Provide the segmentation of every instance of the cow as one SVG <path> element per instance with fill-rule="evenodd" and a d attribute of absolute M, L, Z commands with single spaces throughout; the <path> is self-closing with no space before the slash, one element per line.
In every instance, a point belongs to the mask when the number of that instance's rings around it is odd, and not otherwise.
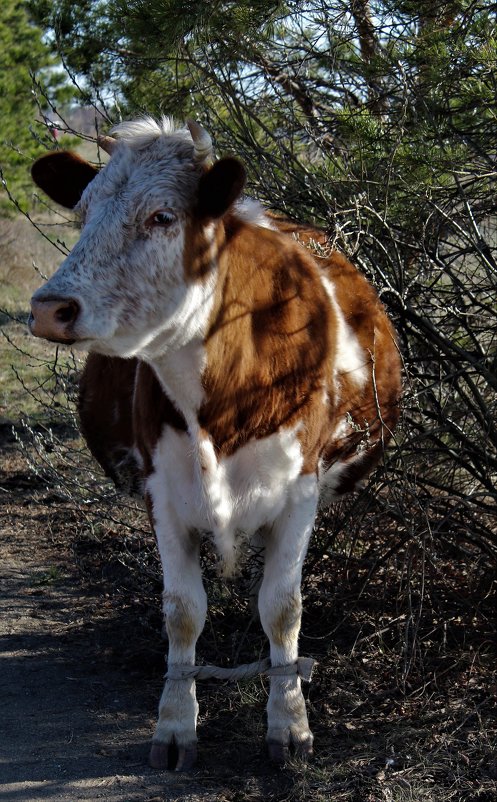
<path fill-rule="evenodd" d="M 168 638 L 168 668 L 149 760 L 155 768 L 171 767 L 171 751 L 177 750 L 176 770 L 189 770 L 196 764 L 198 707 L 193 673 L 196 643 L 206 620 L 207 603 L 199 560 L 199 541 L 210 540 L 222 573 L 234 576 L 248 547 L 258 545 L 265 551 L 257 602 L 260 621 L 269 641 L 271 667 L 267 738 L 269 758 L 281 765 L 291 753 L 304 759 L 312 754 L 313 741 L 301 688 L 298 647 L 302 605 L 300 588 L 302 568 L 319 503 L 328 504 L 360 486 L 380 459 L 398 420 L 401 385 L 400 361 L 395 332 L 373 287 L 340 252 L 306 246 L 327 241 L 323 232 L 277 217 L 243 195 L 246 173 L 239 159 L 229 156 L 214 160 L 211 136 L 194 120 L 179 128 L 168 118 L 146 118 L 119 124 L 101 143 L 112 156 L 101 171 L 72 152 L 54 151 L 39 158 L 32 167 L 33 180 L 54 201 L 77 212 L 82 228 L 80 239 L 52 277 L 32 297 L 29 327 L 33 335 L 90 352 L 81 381 L 80 412 L 82 429 L 90 448 L 107 473 L 119 483 L 124 473 L 140 479 L 163 568 L 163 608 Z"/>

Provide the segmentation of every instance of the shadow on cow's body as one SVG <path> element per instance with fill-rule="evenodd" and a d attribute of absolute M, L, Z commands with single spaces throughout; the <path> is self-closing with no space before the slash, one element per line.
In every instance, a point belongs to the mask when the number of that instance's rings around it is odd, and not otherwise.
<path fill-rule="evenodd" d="M 400 391 L 400 363 L 394 331 L 373 288 L 341 254 L 313 255 L 305 245 L 313 241 L 326 245 L 325 233 L 266 214 L 261 208 L 239 200 L 245 173 L 238 160 L 227 158 L 211 164 L 210 138 L 194 123 L 179 131 L 167 121 L 144 120 L 119 126 L 117 140 L 105 139 L 113 158 L 100 174 L 71 155 L 47 154 L 33 168 L 34 179 L 54 199 L 71 206 L 76 202 L 84 223 L 80 242 L 48 283 L 33 296 L 30 326 L 35 335 L 90 348 L 80 387 L 80 424 L 92 453 L 117 484 L 142 489 L 157 538 L 164 574 L 164 610 L 169 641 L 168 671 L 151 752 L 151 764 L 166 768 L 170 745 L 177 747 L 177 769 L 189 768 L 195 763 L 197 706 L 194 679 L 187 673 L 195 663 L 195 646 L 205 620 L 207 606 L 198 557 L 200 537 L 209 535 L 225 575 L 233 574 L 239 565 L 241 542 L 263 545 L 266 560 L 258 598 L 261 623 L 269 639 L 272 669 L 267 738 L 271 759 L 283 763 L 291 750 L 304 757 L 311 753 L 313 742 L 300 685 L 298 647 L 301 611 L 300 579 L 320 495 L 325 504 L 356 488 L 378 462 L 397 422 Z"/>

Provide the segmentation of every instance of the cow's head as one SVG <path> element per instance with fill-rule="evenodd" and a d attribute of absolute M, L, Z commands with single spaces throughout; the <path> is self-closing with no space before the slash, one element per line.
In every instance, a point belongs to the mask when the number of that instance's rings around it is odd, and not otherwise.
<path fill-rule="evenodd" d="M 208 135 L 197 123 L 189 123 L 186 129 L 176 129 L 166 117 L 160 123 L 147 119 L 121 124 L 114 131 L 116 139 L 105 138 L 104 145 L 112 153 L 110 161 L 99 171 L 73 153 L 58 150 L 41 157 L 32 167 L 33 180 L 55 201 L 78 212 L 83 229 L 79 241 L 51 279 L 33 295 L 29 327 L 35 336 L 109 354 L 146 356 L 192 337 L 204 316 L 215 278 L 217 249 L 221 239 L 222 219 L 243 190 L 245 179 L 244 167 L 235 158 L 224 158 L 212 164 L 212 145 Z"/>

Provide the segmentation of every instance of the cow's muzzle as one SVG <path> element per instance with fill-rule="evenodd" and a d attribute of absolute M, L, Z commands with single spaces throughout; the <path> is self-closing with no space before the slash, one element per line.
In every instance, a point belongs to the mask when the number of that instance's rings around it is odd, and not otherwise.
<path fill-rule="evenodd" d="M 53 296 L 37 299 L 34 296 L 31 302 L 31 311 L 28 321 L 28 327 L 34 336 L 46 339 L 51 341 L 71 345 L 77 340 L 74 331 L 74 327 L 80 312 L 80 305 L 74 298 L 58 298 Z"/>

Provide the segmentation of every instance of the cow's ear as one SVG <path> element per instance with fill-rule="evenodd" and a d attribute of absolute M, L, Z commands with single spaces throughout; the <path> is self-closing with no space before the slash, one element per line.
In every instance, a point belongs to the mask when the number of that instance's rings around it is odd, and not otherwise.
<path fill-rule="evenodd" d="M 32 165 L 31 174 L 34 181 L 52 200 L 67 208 L 74 208 L 79 201 L 84 190 L 97 174 L 99 170 L 73 152 L 60 150 L 48 153 L 41 157 Z"/>
<path fill-rule="evenodd" d="M 226 157 L 217 161 L 201 178 L 199 183 L 197 205 L 196 211 L 198 216 L 205 219 L 216 219 L 223 216 L 240 195 L 244 187 L 246 179 L 246 172 L 244 167 L 236 158 Z"/>

